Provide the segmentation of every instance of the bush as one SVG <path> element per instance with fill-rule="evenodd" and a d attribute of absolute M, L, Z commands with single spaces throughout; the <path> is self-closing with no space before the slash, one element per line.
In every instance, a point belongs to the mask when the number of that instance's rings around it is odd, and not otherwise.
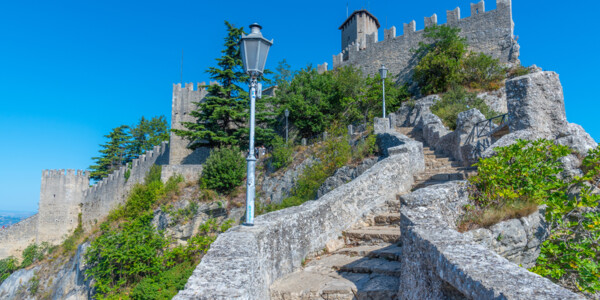
<path fill-rule="evenodd" d="M 500 87 L 500 83 L 504 78 L 506 71 L 500 64 L 498 59 L 495 59 L 483 53 L 471 53 L 464 58 L 462 69 L 463 84 L 475 89 L 494 90 L 498 89 Z"/>
<path fill-rule="evenodd" d="M 445 26 L 432 26 L 425 28 L 424 36 L 429 39 L 431 43 L 419 43 L 419 48 L 415 51 L 419 61 L 414 70 L 413 79 L 420 89 L 422 94 L 428 94 L 444 92 L 454 85 L 461 82 L 461 61 L 467 50 L 466 39 L 459 36 L 460 28 Z"/>
<path fill-rule="evenodd" d="M 480 160 L 478 164 L 478 174 L 470 179 L 470 195 L 474 205 L 468 207 L 467 212 L 459 224 L 459 228 L 463 230 L 481 226 L 488 226 L 506 219 L 523 216 L 537 210 L 538 205 L 546 205 L 545 219 L 548 221 L 550 232 L 548 239 L 542 243 L 541 252 L 536 265 L 531 271 L 560 283 L 571 289 L 590 294 L 600 292 L 600 243 L 600 213 L 597 208 L 600 202 L 600 195 L 593 192 L 600 176 L 600 147 L 591 150 L 583 160 L 582 165 L 583 176 L 565 178 L 559 175 L 563 172 L 559 159 L 571 153 L 567 146 L 555 145 L 552 141 L 544 140 L 530 141 L 518 140 L 515 144 L 494 149 L 498 155 Z"/>
<path fill-rule="evenodd" d="M 244 158 L 242 156 L 238 147 L 233 147 L 231 148 L 219 148 L 211 150 L 210 156 L 205 163 L 201 179 L 201 185 L 219 192 L 222 193 L 228 193 L 237 187 L 241 185 L 245 176 L 246 166 Z"/>
<path fill-rule="evenodd" d="M 286 143 L 281 137 L 277 136 L 273 142 L 273 150 L 271 153 L 271 166 L 276 170 L 287 167 L 293 160 L 293 155 L 294 151 L 293 147 L 291 143 Z"/>
<path fill-rule="evenodd" d="M 7 278 L 15 271 L 19 269 L 18 264 L 18 262 L 15 257 L 10 256 L 10 257 L 3 259 L 0 260 L 0 285 Z"/>
<path fill-rule="evenodd" d="M 436 103 L 431 108 L 431 112 L 440 117 L 445 125 L 452 130 L 456 129 L 456 124 L 459 113 L 471 109 L 476 108 L 487 118 L 493 117 L 499 114 L 488 107 L 484 100 L 477 98 L 476 93 L 467 92 L 465 88 L 457 86 L 442 96 L 442 99 Z"/>

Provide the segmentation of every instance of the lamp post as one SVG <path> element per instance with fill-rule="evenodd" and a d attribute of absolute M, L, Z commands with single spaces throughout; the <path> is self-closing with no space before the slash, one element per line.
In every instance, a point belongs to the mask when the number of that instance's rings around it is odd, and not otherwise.
<path fill-rule="evenodd" d="M 383 118 L 387 117 L 386 116 L 385 96 L 385 80 L 387 76 L 388 69 L 382 64 L 380 69 L 379 70 L 382 79 L 383 93 Z"/>
<path fill-rule="evenodd" d="M 289 110 L 287 109 L 285 109 L 284 113 L 286 120 L 286 145 L 288 142 L 288 124 Z"/>
<path fill-rule="evenodd" d="M 260 31 L 262 28 L 259 24 L 255 23 L 250 25 L 251 31 L 249 35 L 242 34 L 240 48 L 245 72 L 250 76 L 250 80 L 249 84 L 250 90 L 250 125 L 249 150 L 247 159 L 247 184 L 246 207 L 246 221 L 244 225 L 249 226 L 253 226 L 254 222 L 255 178 L 255 167 L 256 159 L 254 155 L 255 113 L 256 89 L 258 84 L 256 79 L 263 73 L 269 49 L 273 42 L 265 39 Z"/>

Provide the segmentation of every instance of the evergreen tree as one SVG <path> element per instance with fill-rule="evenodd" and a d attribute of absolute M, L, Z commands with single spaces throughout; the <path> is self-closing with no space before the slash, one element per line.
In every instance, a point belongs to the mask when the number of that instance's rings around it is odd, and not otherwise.
<path fill-rule="evenodd" d="M 243 28 L 238 28 L 226 21 L 227 33 L 221 58 L 217 58 L 217 67 L 210 67 L 207 71 L 212 79 L 216 80 L 220 84 L 207 86 L 208 94 L 204 100 L 197 104 L 197 109 L 190 114 L 196 118 L 196 122 L 184 122 L 183 124 L 186 130 L 172 130 L 178 135 L 192 142 L 190 148 L 193 149 L 204 146 L 217 147 L 237 145 L 243 148 L 248 148 L 249 123 L 248 125 L 249 105 L 248 93 L 240 85 L 248 82 L 248 75 L 244 73 L 240 50 L 241 33 L 244 33 Z M 273 137 L 273 130 L 269 128 L 272 113 L 266 110 L 265 100 L 256 103 L 257 112 L 256 116 L 257 126 L 256 131 L 257 145 L 268 142 Z"/>
<path fill-rule="evenodd" d="M 127 155 L 126 151 L 130 137 L 128 132 L 129 126 L 123 125 L 113 129 L 109 134 L 104 136 L 109 140 L 106 144 L 100 145 L 103 148 L 99 151 L 101 155 L 98 157 L 93 157 L 96 163 L 88 168 L 91 170 L 90 177 L 93 180 L 100 180 L 105 177 L 115 170 L 124 165 L 127 159 Z"/>
<path fill-rule="evenodd" d="M 138 124 L 130 127 L 131 140 L 128 146 L 127 161 L 130 161 L 135 158 L 156 146 L 161 144 L 162 141 L 168 141 L 169 137 L 167 122 L 165 116 L 159 116 L 148 120 L 144 117 L 141 118 Z"/>

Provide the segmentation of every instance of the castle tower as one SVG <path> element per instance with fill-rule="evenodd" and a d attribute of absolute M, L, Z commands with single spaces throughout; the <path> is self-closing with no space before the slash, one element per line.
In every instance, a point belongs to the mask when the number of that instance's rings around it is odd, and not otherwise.
<path fill-rule="evenodd" d="M 61 243 L 66 237 L 74 231 L 78 224 L 78 217 L 81 210 L 81 206 L 83 199 L 83 193 L 89 186 L 89 173 L 81 170 L 62 170 L 44 170 L 42 173 L 42 179 L 40 195 L 37 237 L 37 243 L 48 242 L 55 244 Z"/>
<path fill-rule="evenodd" d="M 378 31 L 380 24 L 376 17 L 366 10 L 356 10 L 347 18 L 339 28 L 342 32 L 342 51 L 353 43 L 358 44 L 360 49 L 364 49 L 367 43 L 374 43 L 378 41 Z"/>
<path fill-rule="evenodd" d="M 208 94 L 207 90 L 202 87 L 206 84 L 203 82 L 198 84 L 195 90 L 193 83 L 186 83 L 183 89 L 180 84 L 173 84 L 172 108 L 171 129 L 186 129 L 181 122 L 195 122 L 197 119 L 190 115 L 191 112 L 197 109 L 196 103 L 203 101 L 204 97 Z M 171 132 L 170 136 L 169 151 L 169 165 L 181 165 L 200 164 L 204 162 L 208 156 L 209 152 L 209 148 L 201 148 L 194 151 L 187 148 L 190 142 Z"/>

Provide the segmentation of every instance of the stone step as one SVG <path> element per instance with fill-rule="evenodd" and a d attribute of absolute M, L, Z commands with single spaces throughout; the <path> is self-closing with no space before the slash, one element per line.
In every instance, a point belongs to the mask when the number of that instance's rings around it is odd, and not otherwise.
<path fill-rule="evenodd" d="M 393 243 L 398 241 L 400 237 L 400 231 L 399 227 L 393 226 L 371 226 L 357 229 L 349 230 L 343 232 L 345 239 L 347 244 L 372 244 L 385 242 L 386 243 Z"/>
<path fill-rule="evenodd" d="M 395 244 L 387 243 L 381 243 L 383 244 L 368 245 L 364 245 L 352 247 L 346 247 L 336 251 L 334 254 L 339 254 L 351 256 L 376 257 L 377 257 L 376 253 L 381 250 L 389 247 L 393 247 Z"/>
<path fill-rule="evenodd" d="M 396 212 L 392 212 L 394 213 L 387 213 L 375 216 L 374 220 L 376 225 L 381 226 L 397 224 L 399 224 L 400 220 L 400 213 Z"/>
<path fill-rule="evenodd" d="M 401 263 L 398 261 L 391 261 L 386 259 L 380 258 L 369 258 L 365 257 L 352 263 L 341 266 L 339 266 L 338 271 L 343 272 L 354 273 L 358 273 L 377 274 L 391 276 L 401 276 Z"/>
<path fill-rule="evenodd" d="M 416 182 L 413 186 L 412 191 L 419 190 L 417 189 L 423 188 L 434 185 L 447 183 L 451 181 L 448 180 L 428 180 L 424 181 Z"/>
<path fill-rule="evenodd" d="M 463 173 L 457 172 L 452 172 L 452 170 L 440 170 L 438 171 L 421 173 L 421 174 L 414 175 L 414 179 L 415 181 L 438 180 L 462 180 L 466 178 L 466 177 Z"/>

